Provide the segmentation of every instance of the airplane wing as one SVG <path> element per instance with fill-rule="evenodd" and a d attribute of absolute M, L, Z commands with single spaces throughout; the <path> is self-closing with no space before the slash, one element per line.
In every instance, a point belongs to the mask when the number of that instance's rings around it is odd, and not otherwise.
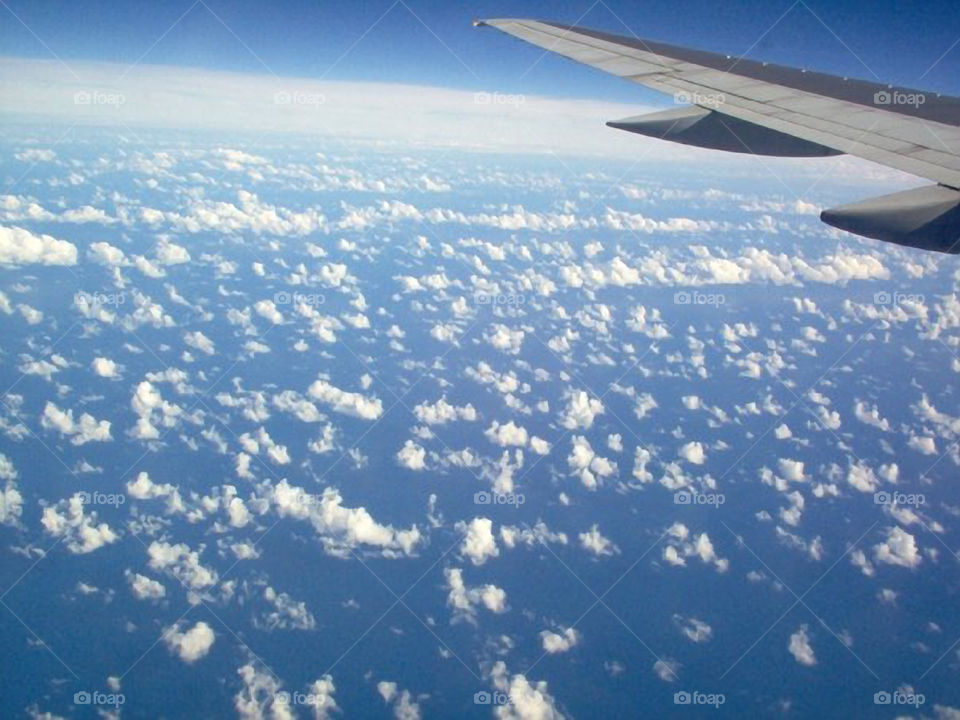
<path fill-rule="evenodd" d="M 931 180 L 933 185 L 823 211 L 821 219 L 832 226 L 868 237 L 938 252 L 960 253 L 960 98 L 845 78 L 548 22 L 522 19 L 493 19 L 474 22 L 479 26 L 491 26 L 544 49 L 673 96 L 681 108 L 609 122 L 611 127 L 695 146 L 762 155 L 808 157 L 850 154 Z"/>

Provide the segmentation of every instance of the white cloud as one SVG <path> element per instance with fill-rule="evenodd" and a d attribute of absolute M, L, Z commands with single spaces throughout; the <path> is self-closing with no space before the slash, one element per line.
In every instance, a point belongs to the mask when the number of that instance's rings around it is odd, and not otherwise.
<path fill-rule="evenodd" d="M 368 420 L 374 420 L 380 417 L 383 412 L 382 401 L 377 397 L 368 398 L 359 393 L 345 391 L 320 378 L 313 382 L 308 389 L 308 394 L 314 398 L 330 406 L 334 411 Z"/>
<path fill-rule="evenodd" d="M 490 611 L 498 614 L 507 611 L 507 596 L 505 591 L 492 584 L 475 587 L 467 587 L 463 579 L 462 570 L 458 568 L 445 568 L 444 573 L 447 583 L 448 594 L 447 603 L 454 611 L 454 620 L 466 620 L 470 622 L 475 622 L 476 608 L 481 605 Z"/>
<path fill-rule="evenodd" d="M 83 413 L 78 420 L 74 420 L 73 411 L 69 409 L 64 411 L 51 402 L 47 402 L 41 420 L 41 425 L 46 429 L 55 429 L 63 435 L 70 437 L 72 444 L 79 446 L 91 442 L 103 442 L 113 440 L 110 432 L 111 424 L 108 420 L 97 420 L 87 413 Z"/>
<path fill-rule="evenodd" d="M 571 391 L 566 394 L 567 400 L 567 407 L 560 420 L 561 424 L 566 428 L 571 430 L 580 429 L 587 429 L 591 427 L 596 416 L 604 412 L 604 405 L 599 399 L 590 397 L 586 391 Z"/>
<path fill-rule="evenodd" d="M 0 266 L 16 266 L 30 264 L 69 266 L 76 265 L 77 249 L 72 243 L 43 234 L 37 235 L 23 228 L 0 226 Z"/>
<path fill-rule="evenodd" d="M 118 535 L 105 523 L 97 523 L 97 515 L 94 511 L 86 512 L 82 493 L 78 492 L 70 498 L 61 501 L 55 505 L 44 509 L 41 520 L 44 530 L 52 536 L 65 538 L 67 547 L 73 554 L 86 554 L 119 540 Z"/>
<path fill-rule="evenodd" d="M 578 535 L 582 547 L 594 555 L 599 557 L 612 555 L 619 551 L 617 547 L 612 541 L 601 534 L 596 523 L 587 531 Z"/>
<path fill-rule="evenodd" d="M 126 575 L 131 587 L 132 594 L 139 600 L 157 600 L 163 598 L 166 594 L 166 589 L 161 583 L 138 573 L 134 573 L 127 571 Z"/>
<path fill-rule="evenodd" d="M 551 631 L 545 630 L 540 633 L 542 644 L 544 651 L 550 654 L 565 653 L 578 644 L 580 640 L 580 634 L 575 628 L 568 628 L 559 634 Z"/>
<path fill-rule="evenodd" d="M 497 557 L 499 553 L 495 537 L 492 531 L 493 523 L 491 519 L 478 517 L 467 523 L 461 522 L 457 523 L 457 530 L 465 535 L 460 549 L 463 555 L 469 558 L 474 565 L 483 565 L 490 557 Z"/>
<path fill-rule="evenodd" d="M 176 624 L 166 629 L 163 636 L 166 644 L 171 651 L 179 656 L 181 660 L 189 664 L 198 660 L 207 655 L 215 640 L 215 635 L 211 627 L 203 621 L 199 621 L 191 628 L 185 632 L 180 632 L 180 623 Z"/>
<path fill-rule="evenodd" d="M 705 454 L 703 446 L 700 442 L 689 442 L 680 447 L 677 454 L 682 458 L 693 464 L 700 465 L 705 462 Z"/>
<path fill-rule="evenodd" d="M 97 357 L 92 361 L 91 366 L 95 374 L 101 377 L 108 378 L 113 378 L 118 377 L 119 371 L 119 367 L 117 363 L 107 358 L 101 357 Z"/>
<path fill-rule="evenodd" d="M 213 355 L 215 352 L 215 346 L 214 342 L 200 331 L 186 332 L 184 338 L 185 344 L 208 355 Z"/>
<path fill-rule="evenodd" d="M 816 664 L 815 654 L 810 644 L 806 626 L 803 625 L 789 637 L 788 649 L 798 663 L 808 666 L 812 666 Z"/>
<path fill-rule="evenodd" d="M 914 536 L 899 527 L 893 527 L 888 530 L 888 534 L 885 541 L 874 546 L 874 557 L 877 562 L 901 567 L 914 568 L 918 566 L 922 559 Z"/>
<path fill-rule="evenodd" d="M 400 466 L 411 470 L 418 471 L 426 469 L 426 449 L 412 440 L 408 439 L 402 448 L 397 452 L 396 457 L 397 461 Z"/>
<path fill-rule="evenodd" d="M 504 661 L 497 661 L 492 667 L 491 678 L 496 689 L 508 695 L 511 702 L 494 707 L 495 717 L 499 720 L 561 720 L 565 716 L 557 709 L 555 700 L 548 691 L 547 681 L 530 682 L 524 674 L 515 674 L 511 677 Z"/>
<path fill-rule="evenodd" d="M 484 433 L 490 442 L 501 447 L 522 447 L 526 446 L 529 437 L 527 431 L 522 427 L 517 425 L 512 421 L 502 425 L 497 421 L 493 421 L 491 425 Z"/>

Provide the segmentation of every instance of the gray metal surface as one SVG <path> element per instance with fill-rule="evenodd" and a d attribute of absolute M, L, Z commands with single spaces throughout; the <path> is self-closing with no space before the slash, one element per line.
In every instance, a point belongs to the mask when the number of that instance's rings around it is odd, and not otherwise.
<path fill-rule="evenodd" d="M 687 99 L 693 104 L 815 144 L 893 167 L 959 189 L 960 183 L 960 99 L 836 77 L 653 42 L 533 20 L 499 19 L 479 22 L 556 53 L 654 89 Z"/>

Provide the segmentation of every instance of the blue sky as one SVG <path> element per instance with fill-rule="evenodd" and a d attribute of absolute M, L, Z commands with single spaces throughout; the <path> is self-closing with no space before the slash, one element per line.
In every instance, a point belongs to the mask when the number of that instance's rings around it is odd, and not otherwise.
<path fill-rule="evenodd" d="M 958 94 L 959 46 L 950 49 L 960 36 L 960 16 L 953 2 L 898 3 L 892 0 L 834 3 L 813 1 L 806 3 L 695 0 L 681 4 L 665 1 L 593 3 L 583 1 L 528 4 L 512 2 L 424 2 L 321 3 L 286 0 L 270 4 L 248 1 L 226 3 L 217 0 L 144 3 L 55 1 L 40 3 L 12 0 L 0 11 L 7 16 L 0 26 L 0 45 L 8 56 L 49 58 L 53 52 L 65 60 L 94 60 L 164 64 L 340 80 L 370 80 L 614 100 L 651 99 L 658 95 L 555 58 L 545 59 L 527 73 L 542 51 L 469 25 L 472 18 L 515 16 L 567 21 L 627 35 L 626 26 L 639 36 L 718 51 L 826 71 Z"/>

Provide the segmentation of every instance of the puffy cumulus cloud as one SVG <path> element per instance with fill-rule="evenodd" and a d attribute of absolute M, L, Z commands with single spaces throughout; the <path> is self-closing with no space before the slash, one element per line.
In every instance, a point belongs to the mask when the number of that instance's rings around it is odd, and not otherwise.
<path fill-rule="evenodd" d="M 778 461 L 779 474 L 788 481 L 795 482 L 801 482 L 807 479 L 804 470 L 804 462 L 785 458 L 780 458 Z"/>
<path fill-rule="evenodd" d="M 498 614 L 507 611 L 507 594 L 503 589 L 491 584 L 471 588 L 465 585 L 461 568 L 445 568 L 444 573 L 447 583 L 448 594 L 447 603 L 452 609 L 454 614 L 453 621 L 465 620 L 472 623 L 475 621 L 477 607 L 481 605 L 488 610 Z"/>
<path fill-rule="evenodd" d="M 683 523 L 676 522 L 666 531 L 666 543 L 662 552 L 662 559 L 671 566 L 680 567 L 686 566 L 686 559 L 692 557 L 698 557 L 702 563 L 713 565 L 718 572 L 725 572 L 729 567 L 729 560 L 718 556 L 712 543 L 706 532 L 693 537 L 688 529 Z"/>
<path fill-rule="evenodd" d="M 377 685 L 377 690 L 386 704 L 393 706 L 392 713 L 395 720 L 420 720 L 422 716 L 420 705 L 413 698 L 409 690 L 401 690 L 395 682 L 389 681 L 380 681 Z"/>
<path fill-rule="evenodd" d="M 477 420 L 478 414 L 474 407 L 469 403 L 461 407 L 450 404 L 444 396 L 432 404 L 424 402 L 417 405 L 413 408 L 413 413 L 420 422 L 430 425 L 441 425 L 458 420 L 471 421 Z"/>
<path fill-rule="evenodd" d="M 578 535 L 581 546 L 586 550 L 597 557 L 612 555 L 620 551 L 616 545 L 608 538 L 602 535 L 597 524 L 593 524 L 589 530 Z"/>
<path fill-rule="evenodd" d="M 308 394 L 315 399 L 330 406 L 334 411 L 367 420 L 376 420 L 384 413 L 381 400 L 375 397 L 366 397 L 359 393 L 345 391 L 333 385 L 323 378 L 319 378 L 308 387 Z"/>
<path fill-rule="evenodd" d="M 523 674 L 510 675 L 507 667 L 503 661 L 498 661 L 492 666 L 491 679 L 495 689 L 508 695 L 510 703 L 494 707 L 495 717 L 501 720 L 562 720 L 565 716 L 556 706 L 556 701 L 548 691 L 547 681 L 530 682 Z"/>
<path fill-rule="evenodd" d="M 595 489 L 602 480 L 608 477 L 615 476 L 618 472 L 617 463 L 599 455 L 595 452 L 588 440 L 583 436 L 574 435 L 571 439 L 572 448 L 567 460 L 572 473 L 580 478 L 583 485 L 590 489 Z"/>
<path fill-rule="evenodd" d="M 409 690 L 400 690 L 396 682 L 388 681 L 380 681 L 377 685 L 377 690 L 386 704 L 393 705 L 393 715 L 396 720 L 421 720 L 421 710 L 419 704 L 413 699 Z"/>
<path fill-rule="evenodd" d="M 175 265 L 187 263 L 191 260 L 190 254 L 185 247 L 175 244 L 167 238 L 161 238 L 155 249 L 155 254 L 156 262 L 163 265 Z"/>
<path fill-rule="evenodd" d="M 102 357 L 97 357 L 92 361 L 91 366 L 93 371 L 97 376 L 110 379 L 117 378 L 120 372 L 120 367 L 117 363 L 110 359 Z"/>
<path fill-rule="evenodd" d="M 105 522 L 97 523 L 97 515 L 94 511 L 86 512 L 83 493 L 78 492 L 70 498 L 61 501 L 55 505 L 44 509 L 41 520 L 44 529 L 48 534 L 65 540 L 67 548 L 74 554 L 86 554 L 119 540 L 118 536 Z"/>
<path fill-rule="evenodd" d="M 493 531 L 493 523 L 491 519 L 478 517 L 468 523 L 458 522 L 456 527 L 464 536 L 460 549 L 463 556 L 468 557 L 474 565 L 483 565 L 489 558 L 499 556 L 499 551 Z"/>
<path fill-rule="evenodd" d="M 416 471 L 421 471 L 426 469 L 426 449 L 412 440 L 408 439 L 400 450 L 396 453 L 396 459 L 399 465 L 408 469 Z"/>
<path fill-rule="evenodd" d="M 586 391 L 568 391 L 565 395 L 567 402 L 567 406 L 560 419 L 561 424 L 569 430 L 588 429 L 592 426 L 596 416 L 604 413 L 604 406 L 599 398 L 591 398 Z"/>
<path fill-rule="evenodd" d="M 15 483 L 9 480 L 0 492 L 0 524 L 4 525 L 13 526 L 17 525 L 22 515 L 23 507 L 23 499 L 21 494 L 17 488 Z"/>
<path fill-rule="evenodd" d="M 310 208 L 300 212 L 290 209 L 271 205 L 260 200 L 257 195 L 241 189 L 237 194 L 237 203 L 204 199 L 193 199 L 185 210 L 178 212 L 168 212 L 146 207 L 140 209 L 140 220 L 151 227 L 169 226 L 184 232 L 195 233 L 210 231 L 225 233 L 247 231 L 257 234 L 292 236 L 301 236 L 327 228 L 326 217 L 316 209 Z"/>
<path fill-rule="evenodd" d="M 513 330 L 502 324 L 492 324 L 484 337 L 488 343 L 495 348 L 503 352 L 510 354 L 519 354 L 525 335 L 524 330 Z"/>
<path fill-rule="evenodd" d="M 63 266 L 74 266 L 77 260 L 77 248 L 71 243 L 45 234 L 37 235 L 23 228 L 0 226 L 0 266 L 16 266 L 32 264 Z"/>
<path fill-rule="evenodd" d="M 55 430 L 61 434 L 70 438 L 72 444 L 79 446 L 91 442 L 105 442 L 113 439 L 110 432 L 111 424 L 108 420 L 97 420 L 88 413 L 83 413 L 78 420 L 74 420 L 73 411 L 69 409 L 64 411 L 51 402 L 47 402 L 41 420 L 41 424 L 44 429 Z"/>
<path fill-rule="evenodd" d="M 693 441 L 685 444 L 679 448 L 678 455 L 685 460 L 693 464 L 700 465 L 704 463 L 706 459 L 705 452 L 703 446 L 700 442 Z"/>
<path fill-rule="evenodd" d="M 130 480 L 126 484 L 127 494 L 131 497 L 138 500 L 166 499 L 168 511 L 172 513 L 182 513 L 186 511 L 182 498 L 177 487 L 167 483 L 158 484 L 153 481 L 145 471 L 141 471 L 134 480 Z"/>
<path fill-rule="evenodd" d="M 869 493 L 874 493 L 878 486 L 878 480 L 872 468 L 862 461 L 856 463 L 851 465 L 847 474 L 847 483 L 860 492 Z"/>
<path fill-rule="evenodd" d="M 334 697 L 336 688 L 331 675 L 326 674 L 309 685 L 307 689 L 306 705 L 310 708 L 313 720 L 328 720 L 341 710 Z"/>
<path fill-rule="evenodd" d="M 575 629 L 571 627 L 564 630 L 561 633 L 545 630 L 540 633 L 543 648 L 546 653 L 553 654 L 564 653 L 568 651 L 578 644 L 581 638 L 580 633 Z"/>
<path fill-rule="evenodd" d="M 277 308 L 274 302 L 268 299 L 257 301 L 253 306 L 256 313 L 273 324 L 278 325 L 284 323 L 284 318 L 282 314 Z"/>
<path fill-rule="evenodd" d="M 413 554 L 423 537 L 415 524 L 406 530 L 398 530 L 391 526 L 378 523 L 364 507 L 353 508 L 343 507 L 343 498 L 336 489 L 328 488 L 318 497 L 297 486 L 292 486 L 285 479 L 272 486 L 266 485 L 268 497 L 275 511 L 281 516 L 310 522 L 327 552 L 337 557 L 350 557 L 353 549 L 359 546 L 366 546 L 377 549 L 386 557 Z"/>
<path fill-rule="evenodd" d="M 142 440 L 154 440 L 160 438 L 160 432 L 157 425 L 168 429 L 174 427 L 183 414 L 182 408 L 163 399 L 161 392 L 147 379 L 138 384 L 131 401 L 131 407 L 138 416 L 138 420 L 135 426 L 128 432 L 132 437 Z"/>
<path fill-rule="evenodd" d="M 215 642 L 215 633 L 207 623 L 200 621 L 187 631 L 181 632 L 179 623 L 167 628 L 163 634 L 164 641 L 170 651 L 176 655 L 183 661 L 190 664 L 206 656 Z"/>
<path fill-rule="evenodd" d="M 914 536 L 899 527 L 893 527 L 888 530 L 887 537 L 885 541 L 874 546 L 874 558 L 876 562 L 909 568 L 916 568 L 921 562 L 922 558 Z"/>
<path fill-rule="evenodd" d="M 154 541 L 147 547 L 148 563 L 152 569 L 169 573 L 183 584 L 193 593 L 198 593 L 212 587 L 217 581 L 218 577 L 215 571 L 202 565 L 200 561 L 200 551 L 194 551 L 185 543 L 172 544 L 164 541 Z M 195 597 L 191 597 L 191 602 L 195 601 Z"/>
<path fill-rule="evenodd" d="M 693 617 L 688 617 L 678 614 L 673 614 L 672 619 L 674 624 L 687 639 L 695 643 L 700 643 L 709 641 L 713 635 L 713 631 L 710 625 L 705 622 Z"/>
<path fill-rule="evenodd" d="M 806 625 L 802 625 L 799 629 L 790 636 L 788 644 L 788 650 L 797 662 L 803 665 L 812 666 L 816 664 L 815 654 L 810 643 Z"/>
<path fill-rule="evenodd" d="M 272 674 L 260 671 L 251 663 L 237 669 L 243 685 L 234 697 L 234 707 L 240 720 L 294 720 L 295 716 L 289 705 L 289 697 L 281 690 L 281 686 Z"/>
<path fill-rule="evenodd" d="M 551 531 L 543 521 L 539 521 L 531 528 L 524 528 L 516 526 L 501 526 L 500 531 L 501 540 L 507 549 L 512 549 L 521 543 L 529 547 L 542 543 L 552 542 L 563 545 L 568 544 L 568 539 L 565 533 Z"/>
<path fill-rule="evenodd" d="M 144 575 L 126 570 L 125 575 L 129 583 L 132 594 L 139 600 L 159 600 L 166 596 L 166 589 L 163 584 Z"/>
<path fill-rule="evenodd" d="M 126 257 L 122 250 L 105 242 L 97 242 L 90 245 L 87 251 L 87 255 L 90 260 L 98 264 L 110 267 L 118 267 L 126 264 Z"/>
<path fill-rule="evenodd" d="M 501 447 L 524 447 L 528 444 L 529 436 L 527 430 L 511 421 L 501 425 L 498 421 L 493 421 L 491 425 L 484 433 L 490 442 Z"/>
<path fill-rule="evenodd" d="M 215 352 L 215 343 L 201 331 L 193 331 L 184 334 L 184 341 L 186 345 L 208 355 L 213 355 Z"/>
<path fill-rule="evenodd" d="M 316 620 L 303 601 L 296 601 L 286 593 L 278 592 L 272 587 L 268 586 L 264 589 L 263 598 L 272 606 L 272 610 L 262 614 L 261 618 L 255 620 L 255 625 L 268 630 L 279 629 L 313 630 L 316 626 Z"/>

